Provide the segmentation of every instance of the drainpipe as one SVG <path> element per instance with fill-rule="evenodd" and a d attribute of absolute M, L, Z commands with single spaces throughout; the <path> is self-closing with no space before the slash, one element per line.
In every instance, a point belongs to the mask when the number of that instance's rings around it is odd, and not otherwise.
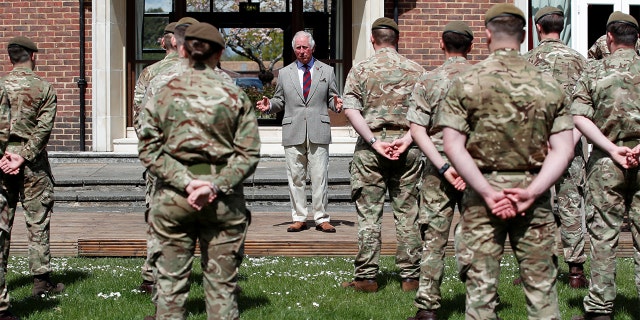
<path fill-rule="evenodd" d="M 77 83 L 80 90 L 79 95 L 79 124 L 80 146 L 80 151 L 85 151 L 85 107 L 86 109 L 85 101 L 87 82 L 85 78 L 85 15 L 85 5 L 84 7 L 85 0 L 79 0 L 79 10 L 80 18 L 79 28 L 80 36 L 80 49 L 79 53 L 80 57 L 79 64 L 79 78 Z"/>
<path fill-rule="evenodd" d="M 399 12 L 398 14 L 398 9 L 399 3 L 398 5 L 398 0 L 394 0 L 393 11 L 393 16 L 394 16 L 393 20 L 398 24 L 398 18 Z M 398 51 L 398 45 L 396 42 L 396 51 Z"/>

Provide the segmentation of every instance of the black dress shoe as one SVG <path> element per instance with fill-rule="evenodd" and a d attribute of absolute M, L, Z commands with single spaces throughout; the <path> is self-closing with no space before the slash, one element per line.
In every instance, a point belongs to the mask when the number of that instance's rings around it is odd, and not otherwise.
<path fill-rule="evenodd" d="M 433 310 L 419 309 L 415 317 L 411 317 L 406 320 L 436 320 L 438 319 L 435 310 Z"/>

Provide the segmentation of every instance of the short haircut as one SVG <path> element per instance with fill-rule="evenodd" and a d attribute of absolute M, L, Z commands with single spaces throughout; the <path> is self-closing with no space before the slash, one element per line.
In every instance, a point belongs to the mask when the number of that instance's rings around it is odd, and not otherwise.
<path fill-rule="evenodd" d="M 638 29 L 631 25 L 627 23 L 623 22 L 612 22 L 607 27 L 607 32 L 610 32 L 613 36 L 615 43 L 630 46 L 635 46 L 638 39 Z"/>
<path fill-rule="evenodd" d="M 31 54 L 34 52 L 19 45 L 9 45 L 7 50 L 8 52 L 9 57 L 12 64 L 23 63 L 29 61 L 31 58 Z"/>
<path fill-rule="evenodd" d="M 398 41 L 398 35 L 393 29 L 387 28 L 384 28 L 380 29 L 376 29 L 372 30 L 372 35 L 374 40 L 376 44 L 381 45 L 385 44 L 390 45 L 396 45 Z"/>
<path fill-rule="evenodd" d="M 545 16 L 544 16 L 538 20 L 536 24 L 540 25 L 541 29 L 545 34 L 552 33 L 561 33 L 564 28 L 564 17 L 560 15 L 556 14 L 550 14 Z"/>
<path fill-rule="evenodd" d="M 472 38 L 466 35 L 454 32 L 445 32 L 442 36 L 443 41 L 447 52 L 454 53 L 466 53 L 470 49 L 472 42 Z"/>
<path fill-rule="evenodd" d="M 184 24 L 183 25 L 179 25 L 175 27 L 174 32 L 174 37 L 176 41 L 176 46 L 179 47 L 183 45 L 184 45 L 185 38 L 185 34 L 186 30 L 189 26 Z"/>
<path fill-rule="evenodd" d="M 497 17 L 493 19 L 487 23 L 487 27 L 492 33 L 494 38 L 497 39 L 509 38 L 516 39 L 521 43 L 524 39 L 524 31 L 525 22 L 519 17 L 511 15 Z"/>
<path fill-rule="evenodd" d="M 171 50 L 175 51 L 176 49 L 176 47 L 174 47 L 171 40 L 174 35 L 172 34 L 174 33 L 167 33 L 163 35 L 164 45 L 166 50 Z"/>
<path fill-rule="evenodd" d="M 315 48 L 315 41 L 311 33 L 304 31 L 297 31 L 292 40 L 292 48 L 296 49 L 295 48 L 295 41 L 299 38 L 306 38 L 308 39 L 310 48 Z"/>

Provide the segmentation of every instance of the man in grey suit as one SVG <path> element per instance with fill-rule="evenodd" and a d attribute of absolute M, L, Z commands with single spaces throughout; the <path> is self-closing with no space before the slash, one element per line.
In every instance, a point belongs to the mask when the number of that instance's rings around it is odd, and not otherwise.
<path fill-rule="evenodd" d="M 313 58 L 315 42 L 311 34 L 300 30 L 293 37 L 292 46 L 297 60 L 280 70 L 275 93 L 272 99 L 264 98 L 257 102 L 257 110 L 270 113 L 285 112 L 282 123 L 282 132 L 291 202 L 293 223 L 288 227 L 287 232 L 298 232 L 308 229 L 306 221 L 308 213 L 305 188 L 306 184 L 307 170 L 311 179 L 312 195 L 312 209 L 317 231 L 333 233 L 337 230 L 330 224 L 330 218 L 326 211 L 328 200 L 328 167 L 329 155 L 328 148 L 331 141 L 331 131 L 330 120 L 327 108 L 339 113 L 342 108 L 342 100 L 338 95 L 334 71 L 332 67 Z"/>

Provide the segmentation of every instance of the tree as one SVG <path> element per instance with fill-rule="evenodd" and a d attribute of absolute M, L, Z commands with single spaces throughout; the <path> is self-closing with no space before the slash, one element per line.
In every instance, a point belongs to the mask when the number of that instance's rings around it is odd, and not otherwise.
<path fill-rule="evenodd" d="M 259 68 L 259 77 L 265 84 L 270 83 L 274 76 L 273 71 L 275 64 L 283 58 L 283 31 L 280 29 L 264 28 L 230 28 L 221 30 L 226 42 L 226 46 L 235 53 L 257 63 Z M 264 65 L 267 60 L 269 65 Z"/>

